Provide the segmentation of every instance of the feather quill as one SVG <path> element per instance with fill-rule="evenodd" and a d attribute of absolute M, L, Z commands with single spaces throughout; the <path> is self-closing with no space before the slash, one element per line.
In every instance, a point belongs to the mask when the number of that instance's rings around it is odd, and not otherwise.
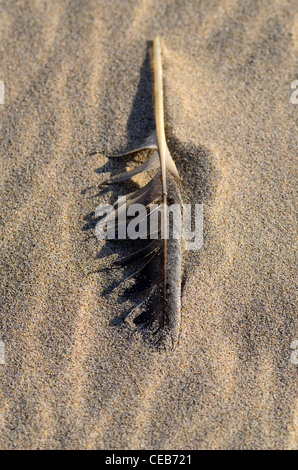
<path fill-rule="evenodd" d="M 156 343 L 170 337 L 173 345 L 177 342 L 179 333 L 181 308 L 181 245 L 180 238 L 173 237 L 173 230 L 180 228 L 174 226 L 174 219 L 169 220 L 167 205 L 175 203 L 181 205 L 181 198 L 174 178 L 179 178 L 178 170 L 170 153 L 166 141 L 164 121 L 164 107 L 162 65 L 161 45 L 159 37 L 155 37 L 152 46 L 153 93 L 156 128 L 145 141 L 143 145 L 126 153 L 116 156 L 125 156 L 146 149 L 154 150 L 150 158 L 136 168 L 119 174 L 102 182 L 106 184 L 124 181 L 139 173 L 156 170 L 155 174 L 147 185 L 126 196 L 126 207 L 117 206 L 116 217 L 118 224 L 117 231 L 121 230 L 121 214 L 133 204 L 139 203 L 147 207 L 147 216 L 152 213 L 152 203 L 158 203 L 162 209 L 161 214 L 162 218 L 155 233 L 146 227 L 143 237 L 149 239 L 140 250 L 112 263 L 112 267 L 123 266 L 133 263 L 144 262 L 141 266 L 125 280 L 134 279 L 135 283 L 124 291 L 125 295 L 137 295 L 143 292 L 147 293 L 146 299 L 135 308 L 132 313 L 139 312 L 133 320 L 138 329 L 149 332 Z M 131 216 L 128 221 L 135 220 Z"/>

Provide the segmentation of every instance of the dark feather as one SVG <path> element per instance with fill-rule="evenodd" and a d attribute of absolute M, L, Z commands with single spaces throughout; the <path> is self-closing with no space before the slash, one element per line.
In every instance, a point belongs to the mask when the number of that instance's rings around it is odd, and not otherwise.
<path fill-rule="evenodd" d="M 145 149 L 155 149 L 149 159 L 136 168 L 121 173 L 102 182 L 106 184 L 124 181 L 138 174 L 152 170 L 158 170 L 145 186 L 131 193 L 126 196 L 126 207 L 119 201 L 115 204 L 117 225 L 116 236 L 131 222 L 135 222 L 140 230 L 139 234 L 149 239 L 157 238 L 157 240 L 144 241 L 145 245 L 135 252 L 113 262 L 112 267 L 138 263 L 143 263 L 137 269 L 120 283 L 117 287 L 122 287 L 130 281 L 122 294 L 129 297 L 146 293 L 146 299 L 133 310 L 134 322 L 138 329 L 151 332 L 154 342 L 170 337 L 173 344 L 177 341 L 179 332 L 180 322 L 181 268 L 181 250 L 180 239 L 176 239 L 173 235 L 173 220 L 167 220 L 167 212 L 162 212 L 162 216 L 156 231 L 150 231 L 149 218 L 152 203 L 166 205 L 173 202 L 181 204 L 179 191 L 173 176 L 179 177 L 177 169 L 166 144 L 164 129 L 164 121 L 160 42 L 157 37 L 153 43 L 153 63 L 155 118 L 157 131 L 153 132 L 139 148 L 130 151 L 122 155 L 127 155 Z M 125 223 L 120 221 L 132 205 L 141 204 L 147 208 L 142 218 L 145 228 L 141 229 L 141 220 L 135 216 L 129 217 Z M 169 222 L 169 239 L 162 237 L 161 222 Z"/>

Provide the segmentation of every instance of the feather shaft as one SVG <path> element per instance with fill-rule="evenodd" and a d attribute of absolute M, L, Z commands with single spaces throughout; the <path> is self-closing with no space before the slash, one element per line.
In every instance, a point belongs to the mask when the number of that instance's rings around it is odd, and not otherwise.
<path fill-rule="evenodd" d="M 164 105 L 163 90 L 162 67 L 161 46 L 159 37 L 157 36 L 153 42 L 153 66 L 154 88 L 154 101 L 155 115 L 156 129 L 161 168 L 162 186 L 162 196 L 163 206 L 165 209 L 167 202 L 167 194 L 166 171 L 166 143 L 164 121 Z M 166 308 L 167 269 L 167 211 L 164 209 L 163 214 L 164 240 L 163 239 L 164 249 L 163 269 L 164 273 L 164 296 L 163 300 L 164 312 Z"/>

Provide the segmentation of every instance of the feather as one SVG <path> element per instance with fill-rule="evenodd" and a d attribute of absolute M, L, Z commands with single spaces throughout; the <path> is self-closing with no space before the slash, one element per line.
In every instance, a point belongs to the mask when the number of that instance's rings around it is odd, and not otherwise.
<path fill-rule="evenodd" d="M 169 202 L 181 204 L 181 198 L 175 180 L 179 175 L 173 159 L 170 154 L 166 141 L 164 121 L 164 107 L 162 73 L 162 61 L 160 40 L 157 36 L 152 43 L 152 57 L 154 104 L 156 129 L 148 136 L 143 145 L 124 154 L 117 156 L 126 156 L 145 149 L 154 150 L 149 159 L 135 168 L 106 179 L 100 184 L 109 184 L 124 181 L 140 173 L 156 170 L 155 174 L 145 186 L 131 193 L 126 195 L 126 204 L 121 204 L 122 198 L 117 201 L 107 215 L 107 220 L 115 214 L 117 223 L 116 236 L 131 223 L 139 227 L 139 238 L 145 238 L 143 247 L 127 256 L 113 262 L 111 267 L 124 266 L 135 263 L 142 264 L 134 272 L 120 283 L 121 287 L 130 279 L 134 279 L 134 284 L 127 287 L 124 291 L 125 296 L 134 296 L 146 292 L 146 299 L 139 304 L 132 312 L 135 316 L 133 320 L 138 330 L 149 332 L 154 342 L 163 341 L 170 337 L 173 345 L 177 342 L 180 328 L 181 292 L 181 247 L 180 238 L 174 237 L 175 221 L 169 218 L 167 207 Z M 156 209 L 160 209 L 161 218 L 156 229 L 149 227 L 149 218 Z M 144 216 L 129 215 L 129 210 L 133 208 L 133 204 L 141 204 L 146 208 Z M 124 214 L 129 217 L 124 221 Z"/>

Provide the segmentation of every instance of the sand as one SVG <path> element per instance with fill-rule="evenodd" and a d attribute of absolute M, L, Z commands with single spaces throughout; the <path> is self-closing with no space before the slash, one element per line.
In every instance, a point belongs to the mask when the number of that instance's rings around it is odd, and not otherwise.
<path fill-rule="evenodd" d="M 291 82 L 297 78 L 298 16 L 294 1 L 278 0 L 171 1 L 155 2 L 151 0 L 97 1 L 1 1 L 0 30 L 0 79 L 6 84 L 5 104 L 0 106 L 1 146 L 1 312 L 0 339 L 5 345 L 5 364 L 0 365 L 0 448 L 11 449 L 297 449 L 297 398 L 295 386 L 297 367 L 291 360 L 291 345 L 298 335 L 295 325 L 295 216 L 294 203 L 297 105 L 290 104 Z M 184 283 L 180 342 L 174 351 L 156 350 L 114 319 L 130 304 L 116 292 L 103 296 L 116 275 L 95 271 L 108 263 L 105 257 L 119 248 L 93 238 L 92 213 L 98 204 L 115 199 L 115 192 L 96 195 L 97 189 L 84 190 L 104 179 L 100 171 L 123 168 L 124 163 L 110 162 L 106 155 L 139 144 L 153 127 L 151 76 L 147 42 L 158 34 L 162 36 L 167 139 L 182 178 L 181 189 L 184 201 L 204 204 L 204 246 L 198 253 L 184 253 Z M 96 148 L 100 154 L 87 155 Z"/>

